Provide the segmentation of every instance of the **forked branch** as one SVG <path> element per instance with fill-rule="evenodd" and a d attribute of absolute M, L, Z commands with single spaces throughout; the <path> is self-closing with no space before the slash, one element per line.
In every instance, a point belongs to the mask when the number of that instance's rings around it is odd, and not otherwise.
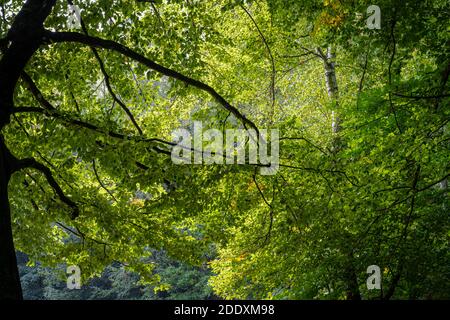
<path fill-rule="evenodd" d="M 54 191 L 57 194 L 61 201 L 71 208 L 71 218 L 74 219 L 79 216 L 79 209 L 76 203 L 66 196 L 64 192 L 55 179 L 50 169 L 44 165 L 40 163 L 33 158 L 28 158 L 24 159 L 18 160 L 17 164 L 16 171 L 21 170 L 27 168 L 31 168 L 40 171 L 45 177 L 47 181 Z"/>

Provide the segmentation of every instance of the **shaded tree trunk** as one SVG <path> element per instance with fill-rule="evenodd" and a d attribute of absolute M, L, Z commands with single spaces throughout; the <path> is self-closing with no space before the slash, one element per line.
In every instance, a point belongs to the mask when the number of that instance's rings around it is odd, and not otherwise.
<path fill-rule="evenodd" d="M 14 245 L 11 223 L 11 216 L 8 195 L 8 183 L 11 175 L 10 154 L 3 140 L 3 136 L 0 136 L 0 300 L 9 299 L 17 300 L 22 299 L 22 293 Z"/>

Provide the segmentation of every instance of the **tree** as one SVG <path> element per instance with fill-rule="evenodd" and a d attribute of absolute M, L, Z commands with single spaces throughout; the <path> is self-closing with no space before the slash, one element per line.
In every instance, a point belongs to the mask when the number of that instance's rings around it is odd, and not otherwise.
<path fill-rule="evenodd" d="M 256 126 L 208 85 L 159 64 L 117 42 L 88 35 L 86 26 L 83 33 L 71 32 L 55 32 L 44 28 L 44 22 L 54 27 L 65 26 L 66 17 L 62 13 L 67 4 L 50 1 L 29 0 L 23 5 L 17 15 L 12 15 L 19 5 L 17 1 L 4 3 L 2 30 L 6 35 L 2 40 L 2 59 L 0 65 L 0 76 L 2 85 L 0 102 L 1 154 L 1 251 L 1 293 L 4 298 L 21 298 L 21 293 L 11 228 L 10 205 L 21 214 L 12 217 L 17 229 L 16 245 L 34 257 L 52 264 L 63 255 L 65 263 L 84 264 L 83 275 L 88 277 L 99 272 L 108 262 L 120 259 L 139 271 L 141 275 L 152 279 L 151 266 L 140 262 L 148 252 L 147 247 L 172 249 L 176 247 L 181 256 L 190 256 L 191 261 L 197 258 L 188 250 L 195 238 L 176 227 L 178 213 L 167 207 L 168 213 L 154 216 L 143 207 L 142 200 L 135 197 L 136 193 L 143 192 L 153 200 L 152 205 L 159 207 L 158 197 L 163 193 L 163 178 L 175 179 L 177 175 L 186 176 L 186 172 L 169 171 L 171 164 L 168 159 L 156 158 L 156 154 L 170 154 L 166 147 L 172 144 L 161 139 L 146 136 L 166 131 L 165 127 L 141 129 L 133 114 L 113 88 L 104 61 L 116 64 L 124 58 L 128 59 L 127 76 L 135 75 L 131 61 L 139 62 L 147 69 L 158 71 L 159 76 L 147 72 L 147 78 L 161 79 L 161 85 L 168 80 L 162 75 L 179 80 L 210 95 L 227 110 L 248 125 Z M 81 50 L 78 59 L 63 47 L 67 42 L 88 45 L 99 67 L 103 83 L 112 99 L 92 98 L 99 94 L 94 87 L 100 76 L 90 71 L 75 74 L 69 64 L 90 63 L 90 52 Z M 112 5 L 121 12 L 114 11 L 107 21 L 99 20 L 97 9 L 90 11 L 94 24 L 119 23 L 131 32 L 134 27 L 129 20 L 138 22 L 140 17 L 125 17 L 130 13 L 129 8 L 142 9 L 143 5 L 135 4 L 130 8 L 118 1 Z M 119 183 L 114 184 L 114 192 L 109 190 L 111 183 L 102 181 L 101 170 L 106 173 L 122 170 L 123 176 L 113 174 Z M 43 214 L 43 221 L 31 225 L 25 215 L 30 210 Z M 30 193 L 27 205 L 20 198 L 8 197 L 8 183 L 10 191 Z M 96 46 L 119 54 L 120 58 L 101 58 Z M 47 69 L 49 77 L 41 77 L 41 83 L 35 80 L 44 64 L 48 69 L 50 59 L 55 70 Z M 81 239 L 78 243 L 64 244 L 62 239 L 68 231 Z M 82 103 L 89 104 L 95 111 L 91 115 L 83 114 Z M 61 80 L 66 91 L 61 97 L 58 92 L 61 87 L 50 88 Z M 46 97 L 53 89 L 59 104 L 56 108 L 52 99 Z M 111 7 L 109 2 L 101 1 L 97 3 L 106 12 Z M 56 156 L 54 143 L 63 144 L 60 156 Z M 113 107 L 105 114 L 102 109 L 109 99 Z M 146 112 L 146 126 L 151 126 L 153 116 Z M 42 239 L 22 237 L 29 231 Z M 142 105 L 133 112 L 144 112 L 150 105 Z M 21 140 L 20 146 L 10 153 L 11 146 Z M 64 226 L 69 218 L 74 219 L 70 227 Z M 122 228 L 111 222 L 116 219 L 122 224 Z M 71 82 L 81 84 L 76 91 Z M 8 126 L 14 114 L 15 125 Z M 64 176 L 58 168 L 59 164 L 64 167 Z M 56 221 L 57 225 L 49 229 L 49 224 Z M 54 48 L 54 43 L 62 43 L 59 48 Z M 141 150 L 139 155 L 134 152 L 138 146 Z M 144 165 L 149 160 L 156 160 L 150 165 Z M 38 146 L 36 138 L 45 143 Z M 118 39 L 122 34 L 123 30 L 115 35 Z M 100 152 L 92 153 L 92 146 Z M 57 252 L 53 257 L 46 253 Z M 138 87 L 142 80 L 135 80 Z M 44 82 L 46 89 L 39 89 Z M 17 106 L 17 100 L 25 105 Z M 21 120 L 18 114 L 26 114 Z M 159 213 L 164 212 L 164 208 L 159 208 Z M 114 106 L 120 106 L 120 113 Z M 126 163 L 124 171 L 120 166 Z M 119 191 L 119 184 L 125 189 Z M 175 12 L 174 5 L 169 11 Z M 80 93 L 86 94 L 81 100 Z M 135 177 L 130 179 L 131 171 Z M 142 91 L 141 98 L 146 99 Z M 70 96 L 70 102 L 64 99 Z"/>
<path fill-rule="evenodd" d="M 355 1 L 321 1 L 301 2 L 267 1 L 274 26 L 287 30 L 298 51 L 287 56 L 316 62 L 315 70 L 296 73 L 302 77 L 302 86 L 289 85 L 289 101 L 318 87 L 325 92 L 325 81 L 316 86 L 310 84 L 322 71 L 323 54 L 317 54 L 310 48 L 331 46 L 337 51 L 336 72 L 339 85 L 339 115 L 341 127 L 337 134 L 340 146 L 336 152 L 336 140 L 313 125 L 319 121 L 322 128 L 329 128 L 330 114 L 336 107 L 335 103 L 327 103 L 319 96 L 296 111 L 296 124 L 284 128 L 285 143 L 282 148 L 290 161 L 301 163 L 281 171 L 276 181 L 260 181 L 267 193 L 275 195 L 267 208 L 273 221 L 271 225 L 271 241 L 261 243 L 255 227 L 255 213 L 244 216 L 240 227 L 233 229 L 233 240 L 219 249 L 220 258 L 211 264 L 217 275 L 212 281 L 215 292 L 227 298 L 356 298 L 360 295 L 364 298 L 386 299 L 395 298 L 442 298 L 448 296 L 440 286 L 430 287 L 430 282 L 448 282 L 448 249 L 447 229 L 448 190 L 439 188 L 440 181 L 448 179 L 448 164 L 440 161 L 448 156 L 448 110 L 448 77 L 449 57 L 442 48 L 449 44 L 444 29 L 439 23 L 445 19 L 448 2 L 440 1 L 398 3 L 391 1 L 380 1 L 383 22 L 381 30 L 369 30 L 365 24 L 366 3 Z M 368 291 L 365 285 L 366 267 L 375 263 L 383 268 L 382 290 Z M 304 25 L 310 34 L 298 32 Z M 327 175 L 331 170 L 343 175 Z"/>
<path fill-rule="evenodd" d="M 107 0 L 86 3 L 28 0 L 24 3 L 15 0 L 2 3 L 0 79 L 0 298 L 21 298 L 21 292 L 14 247 L 46 265 L 73 264 L 81 266 L 84 281 L 102 272 L 105 267 L 118 260 L 153 285 L 159 280 L 148 260 L 152 249 L 165 249 L 171 257 L 195 264 L 209 262 L 216 275 L 210 281 L 217 295 L 227 298 L 439 298 L 448 296 L 449 259 L 448 242 L 448 191 L 444 183 L 448 178 L 449 63 L 447 29 L 441 22 L 448 17 L 448 0 L 399 3 L 381 0 L 382 29 L 368 29 L 365 23 L 366 5 L 363 1 L 163 1 L 159 2 Z M 171 160 L 171 131 L 195 120 L 202 121 L 204 128 L 253 128 L 276 128 L 280 130 L 280 170 L 273 176 L 258 175 L 260 164 L 199 166 L 174 164 Z M 383 272 L 382 291 L 374 293 L 365 289 L 366 266 L 378 264 Z M 81 7 L 81 29 L 67 31 L 67 8 L 74 3 Z M 328 96 L 326 82 L 334 79 L 323 77 L 324 63 L 329 76 L 333 70 L 339 87 L 339 100 Z M 330 46 L 336 54 L 334 65 L 324 51 Z M 338 130 L 331 129 L 333 111 L 338 113 Z"/>

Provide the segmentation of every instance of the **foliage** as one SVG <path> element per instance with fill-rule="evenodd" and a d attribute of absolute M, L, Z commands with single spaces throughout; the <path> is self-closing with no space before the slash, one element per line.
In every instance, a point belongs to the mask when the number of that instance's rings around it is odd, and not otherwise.
<path fill-rule="evenodd" d="M 47 40 L 33 56 L 24 70 L 32 80 L 22 76 L 14 96 L 15 107 L 35 106 L 41 109 L 14 113 L 10 124 L 1 130 L 9 149 L 18 159 L 33 158 L 48 166 L 64 192 L 79 208 L 78 218 L 69 217 L 72 209 L 56 195 L 40 170 L 28 167 L 15 173 L 9 184 L 15 246 L 46 267 L 61 264 L 81 265 L 84 283 L 105 271 L 112 288 L 85 293 L 94 298 L 162 297 L 134 285 L 125 277 L 139 277 L 143 284 L 154 286 L 164 279 L 178 288 L 163 297 L 176 299 L 212 297 L 205 283 L 205 274 L 176 263 L 163 268 L 153 263 L 151 249 L 166 251 L 174 259 L 199 266 L 209 264 L 214 274 L 209 281 L 216 295 L 229 299 L 343 299 L 360 294 L 364 299 L 400 299 L 449 298 L 450 269 L 449 232 L 449 191 L 445 184 L 449 176 L 449 52 L 448 1 L 378 1 L 382 14 L 382 29 L 366 29 L 366 1 L 230 1 L 166 0 L 155 3 L 115 0 L 78 2 L 89 35 L 118 42 L 150 60 L 141 59 L 84 33 L 57 33 L 67 29 L 67 3 L 59 0 L 45 23 Z M 248 119 L 258 127 L 280 129 L 280 168 L 275 176 L 261 176 L 253 165 L 176 165 L 170 160 L 171 132 L 178 127 L 190 128 L 191 121 L 202 121 L 204 128 L 242 128 L 249 125 Z M 326 93 L 324 63 L 316 49 L 331 46 L 335 53 L 339 97 L 333 102 Z M 366 283 L 368 265 L 379 265 L 383 271 L 383 290 L 367 291 Z M 13 0 L 3 4 L 6 14 L 0 30 L 5 35 L 23 2 Z M 338 133 L 331 131 L 332 111 L 338 114 L 342 125 Z M 28 274 L 21 279 L 33 288 L 41 281 Z M 130 274 L 114 267 L 116 260 L 128 266 Z M 59 297 L 50 284 L 44 296 Z M 33 82 L 40 91 L 32 90 Z"/>

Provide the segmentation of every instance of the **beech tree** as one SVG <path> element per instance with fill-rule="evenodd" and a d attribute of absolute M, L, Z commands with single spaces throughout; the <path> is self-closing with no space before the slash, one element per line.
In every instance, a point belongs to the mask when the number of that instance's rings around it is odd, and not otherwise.
<path fill-rule="evenodd" d="M 115 261 L 140 274 L 142 283 L 162 284 L 147 258 L 153 249 L 163 249 L 172 257 L 193 264 L 209 263 L 215 275 L 209 280 L 216 295 L 226 298 L 293 299 L 307 298 L 332 299 L 448 298 L 450 269 L 448 208 L 449 148 L 449 104 L 448 79 L 450 72 L 448 49 L 448 1 L 380 1 L 381 29 L 367 28 L 367 4 L 363 1 L 222 1 L 174 0 L 152 1 L 99 0 L 95 1 L 11 0 L 1 2 L 0 55 L 0 298 L 20 299 L 22 295 L 15 254 L 17 248 L 45 265 L 80 265 L 84 282 Z M 171 161 L 172 131 L 180 127 L 189 128 L 192 121 L 202 121 L 204 128 L 280 129 L 280 168 L 275 175 L 259 175 L 261 164 L 227 165 L 178 165 Z M 367 266 L 378 265 L 382 271 L 382 290 L 367 290 Z M 68 12 L 72 4 L 80 7 L 79 29 L 67 23 L 74 18 Z"/>

